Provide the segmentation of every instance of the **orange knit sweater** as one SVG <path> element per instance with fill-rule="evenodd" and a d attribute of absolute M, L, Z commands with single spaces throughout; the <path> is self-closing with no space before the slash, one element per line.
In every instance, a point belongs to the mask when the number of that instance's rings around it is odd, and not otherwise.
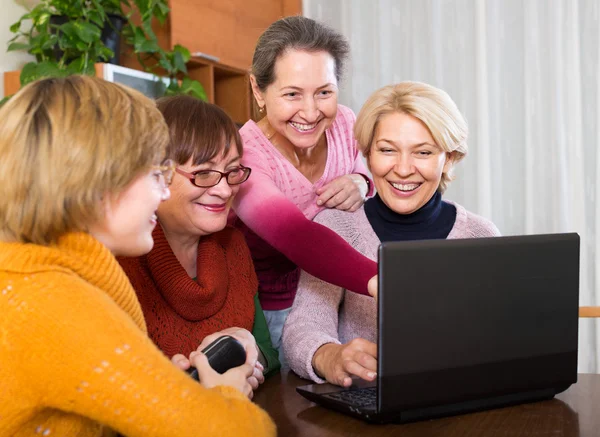
<path fill-rule="evenodd" d="M 79 233 L 64 236 L 55 247 L 15 243 L 0 243 L 0 436 L 101 436 L 116 431 L 128 436 L 275 435 L 275 428 L 268 415 L 233 388 L 221 387 L 207 390 L 178 369 L 155 347 L 147 336 L 143 316 L 134 291 L 116 260 L 104 246 L 87 234 Z"/>

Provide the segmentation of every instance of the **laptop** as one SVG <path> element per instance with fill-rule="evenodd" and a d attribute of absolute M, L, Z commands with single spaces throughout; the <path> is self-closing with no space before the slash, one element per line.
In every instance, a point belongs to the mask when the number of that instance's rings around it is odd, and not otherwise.
<path fill-rule="evenodd" d="M 575 233 L 448 240 L 432 240 L 382 243 L 379 250 L 378 353 L 377 379 L 373 382 L 357 381 L 349 389 L 327 384 L 313 384 L 296 388 L 298 393 L 317 404 L 372 422 L 383 423 L 402 423 L 548 399 L 565 390 L 577 380 L 579 273 L 579 236 Z"/>

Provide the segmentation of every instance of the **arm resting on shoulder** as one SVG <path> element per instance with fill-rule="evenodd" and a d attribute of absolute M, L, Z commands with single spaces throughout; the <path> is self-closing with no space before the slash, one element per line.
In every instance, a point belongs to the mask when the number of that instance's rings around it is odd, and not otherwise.
<path fill-rule="evenodd" d="M 301 211 L 279 191 L 267 175 L 257 170 L 242 188 L 234 201 L 235 212 L 242 221 L 259 236 L 301 268 L 311 274 L 328 282 L 361 294 L 367 294 L 367 283 L 377 272 L 377 263 L 365 257 L 354 249 L 342 238 L 329 228 L 307 219 Z"/>

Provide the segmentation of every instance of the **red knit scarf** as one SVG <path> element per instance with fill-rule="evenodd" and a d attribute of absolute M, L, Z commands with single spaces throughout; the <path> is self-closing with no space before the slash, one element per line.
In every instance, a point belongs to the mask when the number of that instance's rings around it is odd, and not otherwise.
<path fill-rule="evenodd" d="M 254 299 L 258 285 L 249 250 L 241 233 L 230 227 L 211 235 L 201 238 L 198 246 L 197 269 L 197 281 L 190 278 L 174 254 L 159 224 L 153 232 L 154 248 L 149 254 L 136 258 L 120 258 L 119 261 L 130 279 L 140 301 L 151 339 L 170 357 L 178 352 L 187 355 L 197 347 L 205 336 L 229 327 L 235 326 L 252 330 L 254 318 Z"/>

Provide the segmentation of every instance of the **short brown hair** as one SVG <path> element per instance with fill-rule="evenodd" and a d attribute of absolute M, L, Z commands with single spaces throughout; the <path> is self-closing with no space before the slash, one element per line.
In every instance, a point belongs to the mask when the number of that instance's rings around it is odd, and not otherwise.
<path fill-rule="evenodd" d="M 0 184 L 2 192 L 0 199 L 0 240 L 48 245 L 56 243 L 63 234 L 76 231 L 84 231 L 102 219 L 104 211 L 100 200 L 107 194 L 119 193 L 144 172 L 162 160 L 168 139 L 167 128 L 153 101 L 134 90 L 93 77 L 83 76 L 72 76 L 64 78 L 46 78 L 27 85 L 0 108 Z"/>
<path fill-rule="evenodd" d="M 231 118 L 219 107 L 190 96 L 179 95 L 161 98 L 157 102 L 158 109 L 162 112 L 169 129 L 170 139 L 167 149 L 167 158 L 172 159 L 179 165 L 187 163 L 192 158 L 192 165 L 198 165 L 213 159 L 219 152 L 226 156 L 233 143 L 241 157 L 243 153 L 242 142 L 237 127 Z"/>
<path fill-rule="evenodd" d="M 365 157 L 369 156 L 378 124 L 383 116 L 395 112 L 408 114 L 418 119 L 427 127 L 437 145 L 450 155 L 453 165 L 460 161 L 466 156 L 468 148 L 467 144 L 468 128 L 466 121 L 449 95 L 444 91 L 425 83 L 405 81 L 394 85 L 388 85 L 374 92 L 367 100 L 359 112 L 354 128 L 354 132 L 359 148 Z M 438 190 L 443 194 L 452 178 L 452 166 L 447 173 L 443 173 Z"/>
<path fill-rule="evenodd" d="M 275 66 L 277 59 L 288 50 L 300 50 L 312 52 L 324 51 L 330 54 L 335 62 L 335 72 L 338 82 L 340 81 L 344 70 L 344 66 L 350 50 L 348 41 L 343 35 L 322 23 L 306 17 L 298 16 L 292 16 L 280 19 L 271 24 L 259 38 L 254 52 L 251 72 L 255 77 L 258 88 L 264 92 L 268 86 L 275 81 Z"/>

